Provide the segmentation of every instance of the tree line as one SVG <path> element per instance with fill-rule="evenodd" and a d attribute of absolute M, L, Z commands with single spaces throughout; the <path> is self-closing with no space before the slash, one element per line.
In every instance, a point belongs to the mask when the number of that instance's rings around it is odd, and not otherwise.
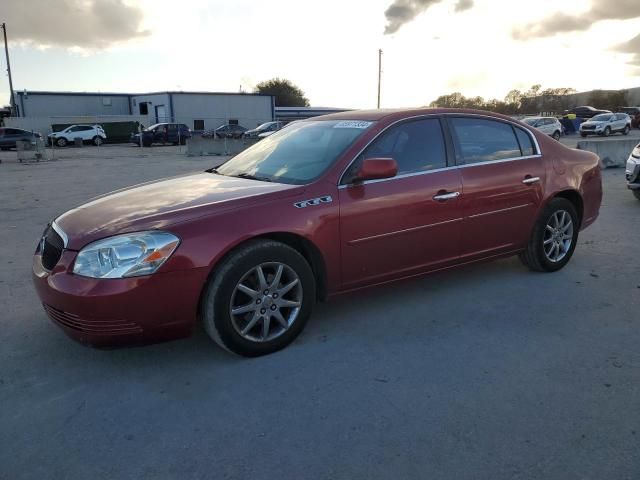
<path fill-rule="evenodd" d="M 529 90 L 523 91 L 516 89 L 510 91 L 503 100 L 493 99 L 487 100 L 480 96 L 474 97 L 466 97 L 459 92 L 441 96 L 429 104 L 430 107 L 453 108 L 465 108 L 486 110 L 509 115 L 548 112 L 558 113 L 576 106 L 576 101 L 573 95 L 577 93 L 574 88 L 550 88 L 543 90 L 541 85 L 537 84 L 532 86 Z M 587 103 L 595 108 L 602 109 L 614 110 L 627 104 L 627 90 L 610 91 L 596 90 L 591 93 Z"/>

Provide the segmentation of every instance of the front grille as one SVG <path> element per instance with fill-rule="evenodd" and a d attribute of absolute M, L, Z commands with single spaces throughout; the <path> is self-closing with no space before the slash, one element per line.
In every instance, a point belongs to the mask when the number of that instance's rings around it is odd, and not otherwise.
<path fill-rule="evenodd" d="M 43 247 L 41 253 L 43 267 L 48 270 L 52 270 L 60 259 L 64 248 L 64 242 L 60 235 L 51 227 L 48 227 L 44 235 Z"/>
<path fill-rule="evenodd" d="M 586 130 L 595 130 L 596 126 L 592 125 L 585 125 L 581 127 L 583 128 L 581 129 Z"/>
<path fill-rule="evenodd" d="M 45 311 L 51 319 L 55 322 L 73 330 L 84 333 L 98 335 L 127 335 L 142 332 L 142 328 L 136 323 L 121 319 L 101 319 L 91 318 L 93 319 L 81 318 L 80 316 L 59 310 L 46 304 L 43 304 Z"/>

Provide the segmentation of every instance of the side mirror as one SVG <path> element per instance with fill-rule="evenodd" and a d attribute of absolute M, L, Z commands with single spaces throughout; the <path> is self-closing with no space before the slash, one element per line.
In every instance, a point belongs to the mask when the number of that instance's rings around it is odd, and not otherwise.
<path fill-rule="evenodd" d="M 397 162 L 392 158 L 368 158 L 363 160 L 361 165 L 355 176 L 355 182 L 361 182 L 371 180 L 392 178 L 396 176 L 398 171 Z"/>

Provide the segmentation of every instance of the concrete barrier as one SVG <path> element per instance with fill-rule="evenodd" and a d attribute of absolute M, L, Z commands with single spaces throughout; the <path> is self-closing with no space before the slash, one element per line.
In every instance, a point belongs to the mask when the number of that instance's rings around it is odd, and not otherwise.
<path fill-rule="evenodd" d="M 258 142 L 254 139 L 220 139 L 206 138 L 199 136 L 195 136 L 187 140 L 187 156 L 219 155 L 235 155 Z"/>
<path fill-rule="evenodd" d="M 618 167 L 624 167 L 629 156 L 638 143 L 638 139 L 628 139 L 623 139 L 589 140 L 579 141 L 577 145 L 577 150 L 584 150 L 592 152 L 596 154 L 600 157 L 600 164 L 601 168 Z"/>

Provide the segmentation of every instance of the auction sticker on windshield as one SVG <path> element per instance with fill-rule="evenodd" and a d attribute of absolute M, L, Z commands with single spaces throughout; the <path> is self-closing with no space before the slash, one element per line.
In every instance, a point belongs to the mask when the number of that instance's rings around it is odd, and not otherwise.
<path fill-rule="evenodd" d="M 341 121 L 337 123 L 336 123 L 333 128 L 344 128 L 361 129 L 365 129 L 369 127 L 372 123 L 373 122 L 363 121 Z"/>

